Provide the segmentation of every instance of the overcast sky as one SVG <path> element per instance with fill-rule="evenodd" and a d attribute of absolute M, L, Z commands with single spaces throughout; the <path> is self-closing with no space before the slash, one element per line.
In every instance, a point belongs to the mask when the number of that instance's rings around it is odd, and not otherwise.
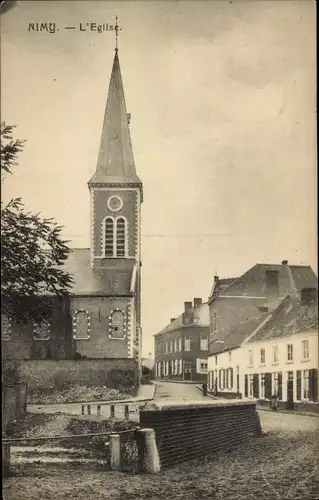
<path fill-rule="evenodd" d="M 21 196 L 29 209 L 54 217 L 65 229 L 64 233 L 74 247 L 89 247 L 89 194 L 87 182 L 95 170 L 114 50 L 114 32 L 79 32 L 79 23 L 112 24 L 118 14 L 121 27 L 119 53 L 128 111 L 132 114 L 131 131 L 137 171 L 144 184 L 142 226 L 144 355 L 154 349 L 152 336 L 182 311 L 184 301 L 199 297 L 207 299 L 216 267 L 220 277 L 238 276 L 258 262 L 280 263 L 284 258 L 295 264 L 311 264 L 316 272 L 316 101 L 315 2 L 306 0 L 244 1 L 130 1 L 126 2 L 24 1 L 2 17 L 1 79 L 1 119 L 17 126 L 16 135 L 28 141 L 13 177 L 5 180 L 4 197 Z M 55 34 L 28 31 L 29 22 L 55 22 L 59 30 Z M 65 30 L 64 26 L 75 26 L 76 30 Z"/>

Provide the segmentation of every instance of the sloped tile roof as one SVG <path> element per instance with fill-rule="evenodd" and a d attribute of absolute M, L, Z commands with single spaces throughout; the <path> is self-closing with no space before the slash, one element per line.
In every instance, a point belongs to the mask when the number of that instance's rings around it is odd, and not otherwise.
<path fill-rule="evenodd" d="M 244 321 L 240 323 L 235 327 L 230 330 L 226 335 L 218 335 L 218 334 L 211 338 L 210 343 L 209 349 L 210 355 L 217 354 L 226 351 L 231 350 L 240 346 L 244 340 L 246 340 L 267 318 L 271 316 L 271 313 L 266 312 L 259 315 L 248 320 Z"/>
<path fill-rule="evenodd" d="M 269 322 L 247 342 L 250 343 L 262 341 L 280 337 L 289 336 L 299 332 L 318 328 L 318 304 L 314 303 L 302 306 L 290 297 L 287 297 L 278 307 L 274 312 Z"/>
<path fill-rule="evenodd" d="M 209 327 L 209 307 L 207 303 L 203 303 L 194 311 L 194 307 L 190 309 L 190 313 L 194 312 L 194 323 L 188 325 L 186 326 L 190 326 Z M 165 334 L 178 329 L 185 326 L 183 323 L 183 313 L 173 321 L 169 324 L 162 330 L 154 335 L 160 335 Z"/>
<path fill-rule="evenodd" d="M 86 248 L 76 249 L 72 249 L 63 268 L 73 276 L 74 283 L 70 293 L 74 295 L 84 295 L 82 294 L 113 296 L 129 295 L 130 291 L 134 264 L 134 260 L 127 260 L 123 259 L 123 261 L 117 260 L 115 265 L 110 262 L 107 268 L 94 269 L 91 267 L 90 254 L 90 249 Z"/>
<path fill-rule="evenodd" d="M 317 277 L 310 266 L 300 266 L 277 264 L 257 264 L 250 269 L 228 286 L 227 286 L 221 291 L 220 296 L 228 295 L 245 296 L 263 296 L 265 293 L 265 271 L 277 271 L 279 274 L 279 295 L 283 298 L 292 292 L 290 278 L 288 271 L 290 271 L 296 288 L 299 292 L 302 288 L 309 287 L 316 287 L 318 282 Z"/>

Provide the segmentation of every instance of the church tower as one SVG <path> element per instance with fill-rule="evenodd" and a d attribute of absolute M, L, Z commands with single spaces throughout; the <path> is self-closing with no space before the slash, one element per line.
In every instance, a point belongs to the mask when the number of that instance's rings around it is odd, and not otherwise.
<path fill-rule="evenodd" d="M 92 269 L 95 275 L 105 276 L 107 280 L 113 281 L 111 287 L 115 296 L 120 297 L 127 294 L 127 286 L 132 296 L 132 302 L 131 307 L 133 319 L 133 326 L 134 350 L 140 361 L 141 349 L 141 206 L 143 199 L 142 183 L 136 172 L 130 134 L 130 116 L 127 112 L 119 60 L 118 50 L 116 47 L 110 81 L 97 163 L 96 171 L 88 183 L 91 201 L 91 241 L 90 248 Z"/>

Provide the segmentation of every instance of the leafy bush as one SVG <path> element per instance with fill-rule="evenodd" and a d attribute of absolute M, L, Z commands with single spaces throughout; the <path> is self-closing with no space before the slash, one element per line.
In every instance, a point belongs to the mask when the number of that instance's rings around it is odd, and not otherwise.
<path fill-rule="evenodd" d="M 130 370 L 112 369 L 107 375 L 107 387 L 114 388 L 119 390 L 122 389 L 131 390 L 136 384 L 136 375 L 134 370 Z"/>

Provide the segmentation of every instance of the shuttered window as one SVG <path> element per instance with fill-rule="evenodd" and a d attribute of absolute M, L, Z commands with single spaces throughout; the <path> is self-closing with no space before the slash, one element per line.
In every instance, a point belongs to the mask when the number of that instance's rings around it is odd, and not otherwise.
<path fill-rule="evenodd" d="M 314 369 L 313 369 L 311 370 L 310 371 L 310 390 L 309 399 L 312 401 L 317 402 L 318 400 L 318 370 Z"/>
<path fill-rule="evenodd" d="M 303 399 L 308 400 L 310 395 L 310 385 L 309 374 L 309 370 L 304 370 L 303 373 Z"/>
<path fill-rule="evenodd" d="M 278 396 L 279 400 L 282 400 L 282 372 L 278 372 Z"/>
<path fill-rule="evenodd" d="M 270 373 L 266 373 L 265 376 L 265 399 L 270 399 L 272 394 L 272 382 L 271 384 L 272 374 Z"/>
<path fill-rule="evenodd" d="M 296 392 L 296 399 L 299 401 L 301 401 L 301 371 L 299 370 L 297 370 L 297 375 Z"/>
<path fill-rule="evenodd" d="M 245 385 L 244 389 L 245 393 L 245 397 L 248 397 L 248 375 L 245 374 Z"/>
<path fill-rule="evenodd" d="M 260 397 L 261 399 L 265 399 L 265 374 L 261 374 L 260 377 Z"/>
<path fill-rule="evenodd" d="M 254 374 L 253 377 L 253 394 L 254 398 L 259 398 L 259 376 L 258 374 Z"/>

